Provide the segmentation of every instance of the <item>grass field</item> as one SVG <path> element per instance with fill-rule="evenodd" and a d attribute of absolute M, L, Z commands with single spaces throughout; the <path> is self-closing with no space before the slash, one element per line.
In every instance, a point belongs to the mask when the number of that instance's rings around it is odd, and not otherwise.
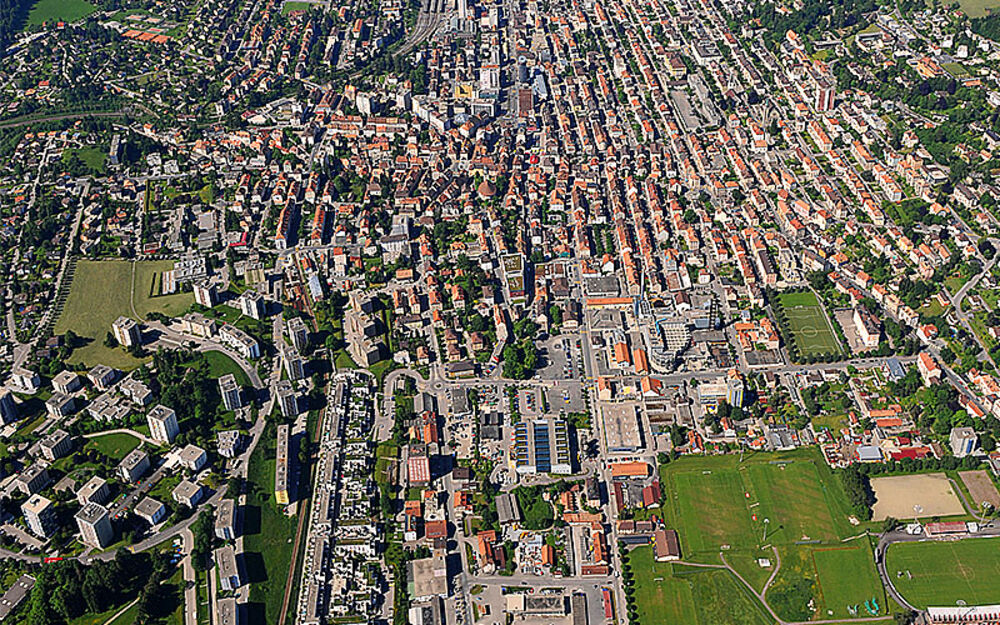
<path fill-rule="evenodd" d="M 810 292 L 791 292 L 779 294 L 779 298 L 789 321 L 789 326 L 800 352 L 803 356 L 818 355 L 841 352 L 840 345 L 820 304 L 814 294 Z"/>
<path fill-rule="evenodd" d="M 874 566 L 874 558 L 869 544 L 858 541 L 855 546 L 843 548 L 821 548 L 812 550 L 812 555 L 819 582 L 819 591 L 822 603 L 826 607 L 822 618 L 851 618 L 848 606 L 857 606 L 857 616 L 862 617 L 870 616 L 864 606 L 864 602 L 874 598 L 881 609 L 879 614 L 885 614 L 886 602 L 885 593 Z"/>
<path fill-rule="evenodd" d="M 778 615 L 785 620 L 795 621 L 863 618 L 888 615 L 885 592 L 875 570 L 872 548 L 867 539 L 859 538 L 845 545 L 840 543 L 828 546 L 806 545 L 787 545 L 779 548 L 781 567 L 766 595 L 768 602 Z M 875 604 L 868 603 L 871 613 L 865 605 L 873 599 Z"/>
<path fill-rule="evenodd" d="M 960 9 L 971 17 L 984 17 L 987 13 L 987 9 L 997 10 L 1000 6 L 1000 0 L 959 0 Z"/>
<path fill-rule="evenodd" d="M 86 445 L 95 448 L 105 455 L 116 460 L 121 460 L 129 453 L 139 445 L 140 441 L 132 435 L 123 433 L 112 433 L 88 439 Z"/>
<path fill-rule="evenodd" d="M 777 547 L 781 566 L 766 596 L 769 603 L 786 621 L 848 619 L 871 616 L 862 604 L 875 597 L 882 616 L 887 616 L 885 594 L 875 570 L 871 546 L 866 540 L 841 541 L 862 531 L 848 522 L 850 513 L 840 483 L 814 450 L 800 450 L 786 454 L 754 453 L 741 460 L 736 455 L 681 458 L 660 468 L 661 482 L 669 497 L 661 510 L 667 526 L 678 530 L 684 561 L 721 564 L 719 554 L 758 591 L 762 590 L 777 563 L 772 547 Z M 754 623 L 761 608 L 739 581 L 725 571 L 687 568 L 683 570 L 652 562 L 642 549 L 635 549 L 633 565 L 637 582 L 636 597 L 643 622 Z M 771 567 L 760 567 L 758 558 L 770 559 Z M 725 611 L 731 608 L 742 610 L 739 618 Z M 848 606 L 861 606 L 853 617 Z"/>
<path fill-rule="evenodd" d="M 290 1 L 286 0 L 282 6 L 281 12 L 283 16 L 294 11 L 303 10 L 308 10 L 312 5 L 311 3 L 299 1 Z"/>
<path fill-rule="evenodd" d="M 266 428 L 250 460 L 248 471 L 248 488 L 250 493 L 244 519 L 244 545 L 247 572 L 251 588 L 248 609 L 248 621 L 251 625 L 277 623 L 291 561 L 292 545 L 296 530 L 296 518 L 286 516 L 275 501 L 273 493 L 275 458 L 275 426 L 271 423 Z"/>
<path fill-rule="evenodd" d="M 930 606 L 953 606 L 960 600 L 969 605 L 983 605 L 1000 603 L 1000 586 L 996 583 L 1000 570 L 1000 540 L 990 539 L 967 539 L 959 541 L 933 541 L 894 544 L 888 550 L 886 556 L 886 569 L 896 588 L 907 601 L 919 608 Z"/>
<path fill-rule="evenodd" d="M 763 608 L 749 592 L 730 572 L 723 570 L 699 569 L 654 562 L 651 547 L 641 547 L 633 550 L 629 556 L 635 580 L 635 597 L 641 623 L 680 623 L 696 625 L 762 625 L 772 623 Z"/>
<path fill-rule="evenodd" d="M 106 161 L 107 155 L 105 150 L 97 147 L 92 146 L 78 149 L 68 149 L 63 152 L 63 158 L 64 162 L 68 160 L 71 154 L 75 154 L 85 164 L 93 170 L 101 174 L 106 173 Z"/>
<path fill-rule="evenodd" d="M 754 545 L 756 541 L 752 531 L 750 515 L 744 495 L 744 488 L 741 475 L 734 470 L 721 470 L 708 473 L 699 471 L 671 473 L 671 489 L 676 495 L 678 526 L 684 528 L 681 539 L 685 545 L 685 553 L 705 551 L 716 551 L 724 544 L 746 547 Z"/>
<path fill-rule="evenodd" d="M 134 368 L 141 362 L 120 348 L 109 348 L 104 345 L 104 340 L 114 321 L 120 316 L 132 316 L 131 292 L 133 285 L 132 263 L 125 261 L 93 261 L 81 260 L 77 264 L 69 294 L 54 330 L 57 335 L 72 330 L 81 337 L 91 340 L 87 345 L 75 349 L 68 362 L 72 364 L 83 363 L 90 366 L 100 363 L 126 370 Z M 136 314 L 141 318 L 154 311 L 169 315 L 177 315 L 187 309 L 193 301 L 193 295 L 189 293 L 152 297 L 152 286 L 158 274 L 172 267 L 172 261 L 141 261 L 136 263 L 134 279 L 134 302 Z"/>
<path fill-rule="evenodd" d="M 39 26 L 45 22 L 52 21 L 63 21 L 72 22 L 80 19 L 96 11 L 97 7 L 84 0 L 37 0 L 28 13 L 27 26 Z"/>
<path fill-rule="evenodd" d="M 217 379 L 227 374 L 231 373 L 235 376 L 237 384 L 243 387 L 251 386 L 248 376 L 237 363 L 224 353 L 216 351 L 207 351 L 200 354 L 209 365 L 208 374 L 212 378 Z"/>
<path fill-rule="evenodd" d="M 662 471 L 661 481 L 668 493 L 668 505 L 663 509 L 669 523 L 679 531 L 685 557 L 704 551 L 714 556 L 723 544 L 736 549 L 755 549 L 763 542 L 764 518 L 768 519 L 767 543 L 788 544 L 803 540 L 832 540 L 849 535 L 851 529 L 847 521 L 848 514 L 839 482 L 829 472 L 815 453 L 796 452 L 792 454 L 755 454 L 747 457 L 741 466 L 738 456 L 686 457 L 665 466 Z M 791 461 L 777 464 L 778 459 Z"/>

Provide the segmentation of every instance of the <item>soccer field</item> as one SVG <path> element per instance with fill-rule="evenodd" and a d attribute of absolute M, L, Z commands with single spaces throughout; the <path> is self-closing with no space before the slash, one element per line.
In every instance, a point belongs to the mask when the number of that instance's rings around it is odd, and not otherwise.
<path fill-rule="evenodd" d="M 45 22 L 60 21 L 74 22 L 97 10 L 96 6 L 84 0 L 37 0 L 28 13 L 27 26 L 39 26 Z"/>
<path fill-rule="evenodd" d="M 775 544 L 791 544 L 801 541 L 831 541 L 849 535 L 848 515 L 839 483 L 834 479 L 825 479 L 813 458 L 803 453 L 787 462 L 786 456 L 762 453 L 747 457 L 741 465 L 736 456 L 681 459 L 666 466 L 663 472 L 663 484 L 668 493 L 667 519 L 679 532 L 685 556 L 694 553 L 716 554 L 724 544 L 737 549 L 755 548 L 764 542 Z"/>
<path fill-rule="evenodd" d="M 918 608 L 933 606 L 953 606 L 962 602 L 967 605 L 986 605 L 1000 603 L 1000 586 L 996 581 L 1000 575 L 1000 539 L 983 538 L 957 541 L 930 541 L 895 544 L 889 547 L 886 556 L 886 570 L 895 587 L 906 600 Z"/>
<path fill-rule="evenodd" d="M 831 326 L 815 295 L 810 292 L 791 292 L 778 295 L 788 320 L 790 329 L 800 353 L 804 356 L 819 355 L 830 353 L 837 353 L 841 351 L 840 345 Z"/>

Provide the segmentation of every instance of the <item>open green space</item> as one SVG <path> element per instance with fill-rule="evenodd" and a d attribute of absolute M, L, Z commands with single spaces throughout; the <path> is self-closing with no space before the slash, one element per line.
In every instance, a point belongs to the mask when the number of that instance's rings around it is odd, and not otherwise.
<path fill-rule="evenodd" d="M 129 354 L 121 347 L 108 348 L 104 342 L 113 322 L 120 316 L 143 318 L 151 312 L 158 312 L 171 316 L 184 312 L 194 299 L 192 293 L 181 293 L 164 296 L 153 296 L 153 284 L 161 272 L 172 269 L 172 261 L 135 261 L 134 286 L 132 263 L 125 261 L 109 260 L 99 261 L 81 260 L 77 264 L 68 296 L 54 330 L 55 334 L 61 334 L 71 329 L 88 343 L 75 349 L 68 362 L 72 364 L 85 363 L 88 367 L 100 363 L 126 370 L 135 368 L 141 361 Z"/>
<path fill-rule="evenodd" d="M 251 385 L 248 376 L 240 366 L 231 358 L 223 352 L 215 351 L 207 351 L 200 354 L 209 367 L 208 374 L 211 378 L 217 379 L 228 374 L 234 374 L 237 384 L 244 388 Z"/>
<path fill-rule="evenodd" d="M 780 566 L 767 592 L 767 603 L 787 621 L 851 619 L 872 617 L 864 602 L 880 616 L 888 617 L 885 594 L 876 572 L 871 544 L 862 537 L 842 542 L 864 531 L 849 522 L 850 512 L 841 482 L 813 448 L 784 453 L 757 453 L 744 456 L 685 456 L 660 467 L 661 483 L 668 497 L 660 511 L 668 527 L 678 530 L 684 561 L 720 565 L 720 556 L 757 591 L 761 592 L 776 567 Z M 751 620 L 764 609 L 741 583 L 729 571 L 648 563 L 643 549 L 633 550 L 638 610 L 648 618 L 640 622 L 747 622 L 725 613 L 708 614 L 712 610 L 726 610 L 734 600 Z M 721 599 L 712 593 L 728 584 Z M 761 567 L 759 559 L 769 560 L 770 566 Z M 752 609 L 742 605 L 748 599 Z M 654 618 L 659 613 L 667 619 Z"/>
<path fill-rule="evenodd" d="M 963 80 L 971 77 L 971 74 L 959 63 L 943 63 L 942 68 L 947 72 L 957 79 Z"/>
<path fill-rule="evenodd" d="M 944 285 L 948 292 L 954 295 L 958 293 L 968 280 L 969 279 L 959 274 L 953 274 L 944 279 Z"/>
<path fill-rule="evenodd" d="M 140 444 L 140 440 L 130 434 L 122 433 L 110 433 L 88 439 L 85 446 L 95 448 L 104 455 L 116 460 L 121 460 Z"/>
<path fill-rule="evenodd" d="M 959 0 L 959 8 L 970 17 L 976 18 L 985 16 L 990 8 L 994 11 L 1000 7 L 1000 0 Z"/>
<path fill-rule="evenodd" d="M 287 1 L 282 6 L 281 12 L 283 16 L 295 11 L 307 10 L 313 5 L 309 2 L 295 1 Z"/>
<path fill-rule="evenodd" d="M 767 541 L 782 543 L 813 540 L 835 540 L 839 538 L 836 522 L 831 511 L 833 507 L 826 497 L 826 485 L 821 482 L 815 465 L 808 462 L 793 462 L 788 464 L 752 464 L 748 470 L 752 488 L 750 497 L 760 502 L 758 516 L 767 519 Z"/>
<path fill-rule="evenodd" d="M 635 580 L 635 599 L 639 617 L 638 622 L 644 624 L 667 623 L 680 623 L 696 625 L 714 625 L 722 623 L 729 625 L 764 625 L 772 622 L 760 604 L 740 582 L 728 571 L 720 569 L 699 569 L 655 561 L 650 546 L 635 548 L 628 556 Z"/>
<path fill-rule="evenodd" d="M 82 161 L 87 167 L 94 171 L 102 174 L 106 172 L 106 168 L 105 164 L 107 156 L 106 150 L 95 146 L 88 146 L 90 147 L 66 149 L 63 153 L 63 161 L 68 162 L 74 155 Z"/>
<path fill-rule="evenodd" d="M 249 462 L 247 481 L 249 496 L 244 519 L 244 544 L 246 568 L 251 588 L 248 609 L 248 624 L 277 623 L 289 570 L 291 565 L 292 545 L 296 531 L 296 517 L 287 516 L 274 497 L 275 440 L 276 427 L 272 422 L 266 428 Z"/>
<path fill-rule="evenodd" d="M 886 567 L 889 577 L 904 599 L 920 609 L 929 606 L 953 606 L 961 600 L 968 605 L 984 605 L 1000 603 L 1000 586 L 996 583 L 1000 570 L 1000 540 L 982 538 L 957 541 L 933 541 L 901 543 L 890 546 L 886 555 Z"/>
<path fill-rule="evenodd" d="M 875 569 L 873 553 L 868 542 L 856 541 L 851 547 L 819 548 L 813 550 L 812 554 L 818 580 L 819 591 L 825 610 L 822 614 L 823 618 L 851 618 L 851 608 L 855 609 L 857 618 L 871 616 L 864 606 L 865 602 L 874 599 L 880 608 L 879 614 L 885 614 L 886 602 L 886 595 Z"/>
<path fill-rule="evenodd" d="M 37 0 L 28 13 L 27 26 L 39 26 L 46 22 L 59 21 L 73 22 L 83 18 L 97 10 L 96 6 L 84 0 Z"/>
<path fill-rule="evenodd" d="M 739 456 L 684 457 L 664 466 L 661 471 L 661 481 L 668 495 L 664 511 L 668 524 L 679 532 L 685 558 L 703 551 L 715 555 L 723 545 L 736 549 L 756 549 L 764 543 L 787 544 L 807 540 L 835 540 L 850 535 L 852 529 L 847 520 L 849 513 L 840 483 L 812 449 L 783 454 L 752 454 L 739 463 Z"/>
<path fill-rule="evenodd" d="M 671 490 L 677 497 L 674 501 L 678 529 L 682 527 L 681 538 L 685 553 L 703 551 L 716 551 L 722 545 L 754 546 L 755 542 L 751 524 L 751 516 L 745 496 L 741 475 L 734 469 L 707 472 L 697 471 L 672 473 L 670 477 Z"/>
<path fill-rule="evenodd" d="M 870 543 L 862 537 L 849 543 L 826 546 L 806 545 L 786 545 L 778 549 L 782 565 L 766 595 L 768 603 L 782 619 L 794 621 L 888 617 L 886 595 L 875 570 L 873 553 Z"/>
<path fill-rule="evenodd" d="M 830 325 L 822 308 L 814 293 L 806 291 L 782 293 L 778 296 L 786 314 L 795 342 L 803 356 L 819 355 L 840 352 L 840 346 L 833 329 Z"/>

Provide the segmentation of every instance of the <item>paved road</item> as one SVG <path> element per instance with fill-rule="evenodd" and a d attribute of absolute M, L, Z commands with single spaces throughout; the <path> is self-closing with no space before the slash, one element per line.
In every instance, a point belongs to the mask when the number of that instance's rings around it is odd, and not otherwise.
<path fill-rule="evenodd" d="M 182 561 L 183 575 L 185 582 L 184 599 L 185 597 L 184 620 L 185 625 L 198 625 L 197 620 L 197 587 L 195 570 L 193 566 L 191 554 L 193 547 L 194 539 L 193 534 L 188 527 L 183 533 L 183 552 L 184 556 Z"/>

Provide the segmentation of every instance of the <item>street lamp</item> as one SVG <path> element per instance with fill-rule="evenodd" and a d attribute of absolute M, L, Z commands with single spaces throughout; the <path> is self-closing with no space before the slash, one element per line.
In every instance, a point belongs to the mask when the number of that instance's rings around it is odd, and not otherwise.
<path fill-rule="evenodd" d="M 764 530 L 763 535 L 762 542 L 766 543 L 766 540 L 767 530 L 769 522 L 769 518 L 764 518 L 763 522 L 764 524 Z"/>

